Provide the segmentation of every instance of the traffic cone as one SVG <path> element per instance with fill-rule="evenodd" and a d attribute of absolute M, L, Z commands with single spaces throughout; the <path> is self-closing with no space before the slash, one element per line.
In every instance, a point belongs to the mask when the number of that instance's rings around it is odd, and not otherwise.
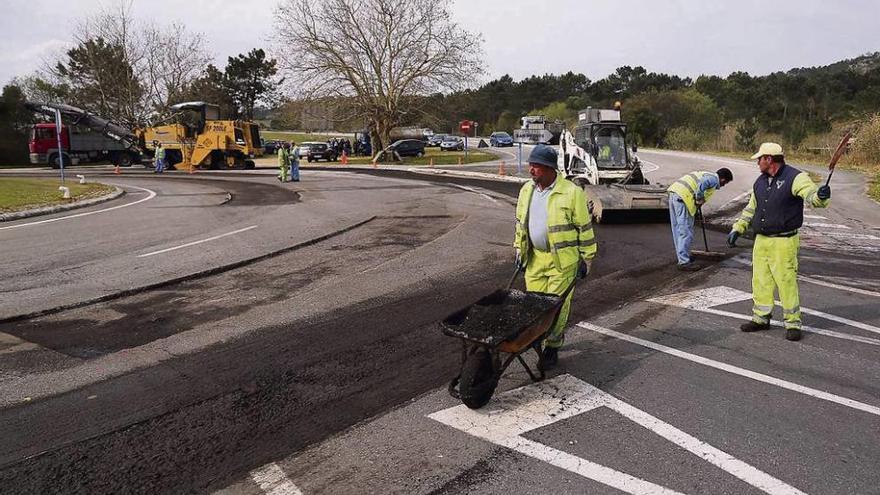
<path fill-rule="evenodd" d="M 458 165 L 462 165 L 462 157 L 459 156 L 458 159 Z"/>
<path fill-rule="evenodd" d="M 115 166 L 114 174 L 119 175 L 121 174 L 120 166 L 118 165 Z"/>
<path fill-rule="evenodd" d="M 344 150 L 341 157 L 341 164 L 343 165 L 347 165 L 348 163 L 348 157 L 346 152 Z"/>
<path fill-rule="evenodd" d="M 505 162 L 503 161 L 501 161 L 498 171 L 498 175 L 503 176 L 507 175 L 506 174 L 505 166 Z"/>
<path fill-rule="evenodd" d="M 434 161 L 433 157 L 431 157 L 429 162 L 429 166 L 432 167 L 434 167 Z"/>

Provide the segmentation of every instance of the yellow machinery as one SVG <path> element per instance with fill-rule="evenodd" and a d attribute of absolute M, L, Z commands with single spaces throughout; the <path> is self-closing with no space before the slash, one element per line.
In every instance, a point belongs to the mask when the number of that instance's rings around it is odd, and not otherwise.
<path fill-rule="evenodd" d="M 263 156 L 263 149 L 258 127 L 255 123 L 238 120 L 219 120 L 219 106 L 202 102 L 187 102 L 171 106 L 175 112 L 178 122 L 146 128 L 138 132 L 142 137 L 143 148 L 151 152 L 155 149 L 153 142 L 158 140 L 166 150 L 166 160 L 170 166 L 178 165 L 182 169 L 199 168 L 221 169 L 232 168 L 241 169 L 254 167 L 253 158 Z"/>

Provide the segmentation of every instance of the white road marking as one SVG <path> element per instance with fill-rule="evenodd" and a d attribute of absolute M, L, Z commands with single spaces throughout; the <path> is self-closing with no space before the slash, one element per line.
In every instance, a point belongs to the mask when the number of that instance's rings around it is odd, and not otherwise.
<path fill-rule="evenodd" d="M 752 192 L 751 190 L 747 190 L 728 201 L 717 208 L 718 210 L 722 210 L 729 205 L 739 201 L 749 196 Z"/>
<path fill-rule="evenodd" d="M 880 292 L 877 292 L 850 286 L 837 284 L 804 275 L 798 275 L 798 279 L 812 284 L 841 290 L 874 297 L 880 297 Z M 731 258 L 732 261 L 748 266 L 752 265 L 751 261 L 744 255 Z"/>
<path fill-rule="evenodd" d="M 494 198 L 473 188 L 466 186 L 455 184 L 448 184 L 453 187 L 467 191 L 478 195 L 494 203 L 494 204 L 498 204 L 498 201 Z"/>
<path fill-rule="evenodd" d="M 661 168 L 658 164 L 645 160 L 640 160 L 640 163 L 650 165 L 652 168 L 642 166 L 642 172 L 644 173 L 648 173 L 653 172 L 660 169 Z"/>
<path fill-rule="evenodd" d="M 710 314 L 748 321 L 751 320 L 751 316 L 713 308 L 713 307 L 752 299 L 751 294 L 734 288 L 720 286 L 716 287 L 656 297 L 647 300 L 651 302 L 679 307 L 698 311 Z M 802 325 L 802 330 L 831 337 L 873 345 L 880 346 L 880 340 L 866 337 L 857 336 L 810 326 Z M 872 332 L 880 333 L 880 328 L 807 308 L 801 307 L 802 313 L 813 314 L 834 321 Z M 781 322 L 773 320 L 771 324 L 783 326 Z M 776 305 L 782 305 L 777 300 Z"/>
<path fill-rule="evenodd" d="M 251 472 L 251 478 L 257 483 L 261 490 L 268 495 L 302 495 L 303 492 L 289 479 L 281 468 L 275 463 L 271 463 Z"/>
<path fill-rule="evenodd" d="M 869 240 L 873 241 L 880 240 L 880 237 L 874 235 L 868 234 L 861 234 L 846 232 L 837 232 L 832 230 L 823 232 L 823 235 L 834 237 L 839 237 L 847 239 L 856 240 Z"/>
<path fill-rule="evenodd" d="M 594 332 L 655 350 L 689 361 L 736 375 L 823 400 L 874 415 L 880 417 L 880 408 L 869 404 L 808 387 L 767 375 L 731 365 L 686 352 L 595 325 L 587 322 L 579 322 L 577 326 Z"/>
<path fill-rule="evenodd" d="M 247 231 L 251 230 L 258 227 L 258 225 L 253 225 L 248 227 L 234 231 L 222 234 L 208 238 L 161 250 L 139 255 L 138 258 L 142 258 L 156 255 L 188 247 L 215 240 Z"/>
<path fill-rule="evenodd" d="M 148 196 L 139 200 L 124 204 L 115 206 L 108 208 L 70 215 L 43 220 L 1 227 L 0 230 L 4 230 L 50 223 L 82 217 L 111 211 L 135 205 L 152 199 L 157 196 L 156 192 L 148 189 L 129 185 L 124 187 L 136 189 L 147 192 Z M 119 187 L 123 186 L 107 183 Z"/>
<path fill-rule="evenodd" d="M 471 410 L 462 404 L 430 415 L 432 419 L 475 436 L 631 494 L 673 494 L 678 492 L 522 437 L 525 433 L 601 407 L 606 407 L 766 493 L 779 494 L 798 494 L 802 492 L 661 420 L 575 377 L 565 374 L 543 382 L 522 387 L 499 395 L 482 410 Z"/>
<path fill-rule="evenodd" d="M 813 219 L 826 220 L 827 218 L 828 217 L 817 215 L 812 215 L 804 214 L 804 218 L 807 219 Z"/>
<path fill-rule="evenodd" d="M 803 226 L 810 228 L 818 229 L 822 228 L 847 230 L 851 230 L 851 228 L 845 225 L 839 224 L 823 223 L 805 222 Z"/>

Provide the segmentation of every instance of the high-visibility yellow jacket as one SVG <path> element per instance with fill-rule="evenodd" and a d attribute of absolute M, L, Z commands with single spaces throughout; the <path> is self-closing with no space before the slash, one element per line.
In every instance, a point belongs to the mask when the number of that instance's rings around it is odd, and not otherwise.
<path fill-rule="evenodd" d="M 801 172 L 786 165 L 787 170 L 795 177 L 786 184 L 779 184 L 780 189 L 787 190 L 792 198 L 797 198 L 796 207 L 800 209 L 800 220 L 802 222 L 803 202 L 815 208 L 826 208 L 830 203 L 830 199 L 824 200 L 818 198 L 817 194 L 819 186 L 812 181 L 806 172 Z M 758 208 L 754 186 L 749 202 L 733 226 L 733 230 L 741 234 L 745 232 L 752 223 L 757 210 L 760 214 L 763 208 Z M 756 186 L 767 187 L 769 175 L 762 174 L 756 181 Z M 761 225 L 755 225 L 753 230 L 760 234 L 762 230 Z M 802 226 L 798 223 L 790 226 L 793 231 Z M 761 216 L 755 222 L 760 223 Z"/>
<path fill-rule="evenodd" d="M 278 159 L 278 163 L 280 167 L 285 167 L 290 165 L 290 153 L 288 149 L 282 147 L 277 150 Z"/>
<path fill-rule="evenodd" d="M 164 147 L 158 146 L 155 150 L 155 154 L 154 156 L 156 160 L 164 160 L 166 155 Z"/>
<path fill-rule="evenodd" d="M 707 175 L 715 176 L 716 183 L 718 183 L 717 173 L 704 171 L 695 171 L 684 176 L 673 183 L 666 191 L 676 193 L 684 202 L 687 209 L 691 216 L 695 216 L 697 211 L 696 198 L 700 197 L 707 202 L 715 192 L 717 188 L 710 188 L 700 194 L 699 188 L 702 178 Z"/>
<path fill-rule="evenodd" d="M 592 259 L 598 250 L 587 205 L 586 195 L 582 189 L 570 181 L 560 176 L 557 179 L 548 199 L 548 241 L 556 266 L 560 270 L 564 270 L 582 259 L 587 260 Z M 521 188 L 517 203 L 514 247 L 520 251 L 524 263 L 528 264 L 528 256 L 531 246 L 529 231 L 529 210 L 535 186 L 534 181 L 529 181 Z"/>

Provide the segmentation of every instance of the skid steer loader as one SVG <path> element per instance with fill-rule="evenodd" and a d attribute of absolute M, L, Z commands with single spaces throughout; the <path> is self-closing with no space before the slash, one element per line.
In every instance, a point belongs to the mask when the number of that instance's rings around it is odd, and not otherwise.
<path fill-rule="evenodd" d="M 596 222 L 645 222 L 668 221 L 668 208 L 666 186 L 653 185 L 644 177 L 639 159 L 636 155 L 637 146 L 627 147 L 626 124 L 621 121 L 619 110 L 586 108 L 578 113 L 578 122 L 573 133 L 566 129 L 560 135 L 558 169 L 567 178 L 584 188 L 588 198 L 591 214 Z"/>

